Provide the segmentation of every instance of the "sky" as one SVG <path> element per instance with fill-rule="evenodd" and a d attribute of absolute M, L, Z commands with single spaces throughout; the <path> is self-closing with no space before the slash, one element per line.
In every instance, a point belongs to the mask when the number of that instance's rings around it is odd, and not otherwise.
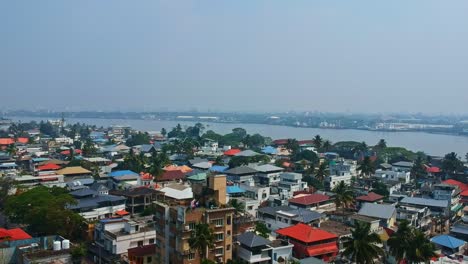
<path fill-rule="evenodd" d="M 412 0 L 375 1 L 303 0 L 286 1 L 266 0 L 212 0 L 140 0 L 136 1 L 108 0 L 53 1 L 49 0 L 0 1 L 0 109 L 50 109 L 66 111 L 96 110 L 109 111 L 242 111 L 247 112 L 298 111 L 382 113 L 389 112 L 468 113 L 468 1 Z"/>

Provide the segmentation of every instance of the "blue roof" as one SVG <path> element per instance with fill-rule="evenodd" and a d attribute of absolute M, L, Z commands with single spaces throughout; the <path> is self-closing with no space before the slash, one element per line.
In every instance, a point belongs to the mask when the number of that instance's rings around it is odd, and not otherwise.
<path fill-rule="evenodd" d="M 227 186 L 226 190 L 228 194 L 240 193 L 244 193 L 246 191 L 238 186 Z"/>
<path fill-rule="evenodd" d="M 229 167 L 227 166 L 213 165 L 209 170 L 209 171 L 216 172 L 222 172 L 226 171 Z"/>
<path fill-rule="evenodd" d="M 104 143 L 108 141 L 108 140 L 101 138 L 97 138 L 92 140 L 93 142 Z"/>
<path fill-rule="evenodd" d="M 48 158 L 33 158 L 32 161 L 34 162 L 38 162 L 47 161 L 50 159 Z"/>
<path fill-rule="evenodd" d="M 109 176 L 111 177 L 115 177 L 127 175 L 134 175 L 138 176 L 139 174 L 134 172 L 130 170 L 118 170 L 120 171 L 115 171 L 110 173 Z"/>
<path fill-rule="evenodd" d="M 465 241 L 464 241 L 448 235 L 438 235 L 440 236 L 433 237 L 431 240 L 431 242 L 448 248 L 453 249 L 457 248 L 465 244 Z"/>
<path fill-rule="evenodd" d="M 269 146 L 265 146 L 267 147 L 262 148 L 261 152 L 265 153 L 266 154 L 277 154 L 277 149 L 275 147 Z"/>

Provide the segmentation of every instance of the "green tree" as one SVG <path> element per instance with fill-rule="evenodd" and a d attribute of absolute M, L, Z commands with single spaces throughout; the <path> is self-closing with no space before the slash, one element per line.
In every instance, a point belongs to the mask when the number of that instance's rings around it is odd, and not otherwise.
<path fill-rule="evenodd" d="M 384 250 L 377 245 L 382 242 L 379 235 L 374 232 L 370 232 L 370 224 L 366 223 L 357 222 L 352 231 L 351 238 L 347 239 L 344 244 L 345 251 L 344 249 L 343 255 L 349 257 L 349 259 L 358 264 L 368 264 L 381 263 L 381 258 L 384 254 Z"/>
<path fill-rule="evenodd" d="M 270 230 L 267 227 L 263 222 L 256 222 L 255 227 L 255 232 L 256 234 L 265 238 L 268 238 L 270 234 Z"/>
<path fill-rule="evenodd" d="M 163 152 L 158 154 L 157 153 L 153 153 L 151 157 L 148 172 L 157 180 L 164 172 L 163 168 L 167 165 L 171 164 L 170 163 L 169 157 L 164 153 Z"/>
<path fill-rule="evenodd" d="M 398 230 L 388 239 L 387 243 L 390 249 L 390 254 L 395 257 L 398 263 L 402 261 L 406 256 L 407 251 L 410 247 L 412 232 L 411 228 L 408 221 L 404 220 L 398 224 Z"/>
<path fill-rule="evenodd" d="M 353 191 L 350 187 L 350 186 L 344 183 L 344 181 L 340 181 L 337 185 L 336 184 L 332 191 L 336 194 L 335 197 L 335 201 L 336 209 L 342 208 L 342 209 L 344 213 L 345 208 L 348 208 L 353 204 L 354 200 L 354 195 Z"/>
<path fill-rule="evenodd" d="M 88 138 L 83 146 L 83 155 L 87 157 L 91 157 L 97 154 L 97 149 L 93 142 L 89 139 Z"/>
<path fill-rule="evenodd" d="M 442 162 L 442 169 L 447 173 L 454 173 L 459 172 L 463 170 L 464 166 L 463 162 L 459 159 L 456 153 L 452 152 L 447 154 L 446 154 Z"/>
<path fill-rule="evenodd" d="M 207 250 L 209 249 L 213 249 L 215 245 L 215 237 L 213 231 L 209 226 L 208 224 L 203 223 L 199 223 L 195 225 L 195 226 L 188 241 L 190 246 L 192 249 L 196 249 L 200 255 L 201 260 L 202 259 L 206 259 L 207 255 Z"/>
<path fill-rule="evenodd" d="M 215 165 L 224 166 L 224 161 L 222 156 L 217 156 L 215 160 Z"/>
<path fill-rule="evenodd" d="M 6 149 L 6 151 L 10 156 L 14 157 L 17 153 L 17 149 L 15 143 L 11 143 L 13 144 L 9 144 Z"/>
<path fill-rule="evenodd" d="M 320 135 L 316 135 L 313 140 L 315 148 L 318 150 L 322 148 L 323 139 Z"/>
<path fill-rule="evenodd" d="M 246 130 L 243 128 L 234 128 L 232 131 L 232 133 L 241 138 L 244 138 L 247 134 Z"/>
<path fill-rule="evenodd" d="M 383 182 L 379 181 L 374 181 L 372 184 L 372 190 L 373 192 L 383 196 L 388 197 L 390 193 L 387 187 Z"/>
<path fill-rule="evenodd" d="M 138 133 L 131 135 L 131 137 L 126 141 L 126 145 L 131 147 L 132 146 L 147 144 L 151 143 L 150 142 L 150 137 L 148 133 L 146 133 L 138 132 Z"/>
<path fill-rule="evenodd" d="M 386 143 L 385 139 L 380 139 L 376 146 L 374 147 L 380 150 L 385 149 L 387 147 L 387 143 Z"/>
<path fill-rule="evenodd" d="M 375 172 L 375 168 L 373 163 L 370 157 L 366 156 L 361 163 L 357 169 L 361 171 L 361 175 L 368 176 L 369 176 Z"/>
<path fill-rule="evenodd" d="M 0 210 L 4 208 L 6 200 L 7 200 L 9 193 L 14 183 L 12 179 L 7 177 L 0 177 Z"/>
<path fill-rule="evenodd" d="M 318 190 L 322 190 L 324 189 L 324 185 L 322 181 L 317 180 L 316 178 L 309 175 L 305 175 L 302 180 L 305 182 L 307 182 L 308 186 L 311 186 Z"/>
<path fill-rule="evenodd" d="M 87 253 L 87 249 L 86 245 L 82 244 L 78 244 L 78 245 L 73 246 L 71 250 L 72 262 L 76 264 L 78 264 L 82 263 L 83 256 L 84 257 L 85 257 Z"/>
<path fill-rule="evenodd" d="M 165 137 L 167 134 L 167 132 L 165 128 L 162 128 L 161 130 L 161 134 Z"/>
<path fill-rule="evenodd" d="M 288 139 L 286 144 L 285 146 L 291 154 L 292 156 L 296 156 L 294 155 L 299 152 L 300 147 L 297 140 L 295 139 Z"/>
<path fill-rule="evenodd" d="M 416 180 L 422 177 L 426 176 L 426 171 L 424 168 L 424 166 L 422 158 L 419 155 L 414 162 L 413 166 L 411 170 L 411 176 Z"/>
<path fill-rule="evenodd" d="M 329 174 L 329 170 L 326 162 L 320 163 L 316 171 L 315 172 L 315 178 L 321 182 L 323 182 L 325 179 Z"/>
<path fill-rule="evenodd" d="M 235 214 L 237 215 L 241 214 L 245 212 L 245 204 L 237 199 L 233 198 L 231 199 L 230 199 L 228 204 L 229 206 L 234 208 L 235 210 Z"/>
<path fill-rule="evenodd" d="M 18 195 L 9 197 L 6 202 L 5 211 L 6 214 L 12 222 L 28 225 L 28 230 L 35 235 L 54 235 L 58 234 L 71 239 L 80 239 L 82 236 L 82 230 L 84 230 L 84 219 L 76 213 L 68 209 L 68 206 L 75 204 L 76 200 L 69 194 L 66 189 L 57 187 L 49 188 L 43 186 L 39 186 Z"/>
<path fill-rule="evenodd" d="M 323 152 L 327 152 L 331 150 L 332 146 L 332 145 L 331 141 L 327 140 L 325 140 L 322 145 L 322 150 Z"/>

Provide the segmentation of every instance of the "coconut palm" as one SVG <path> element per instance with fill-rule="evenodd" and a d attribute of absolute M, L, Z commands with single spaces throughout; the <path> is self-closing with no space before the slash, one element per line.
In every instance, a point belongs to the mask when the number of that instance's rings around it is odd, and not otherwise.
<path fill-rule="evenodd" d="M 314 145 L 316 149 L 320 149 L 322 146 L 323 140 L 321 136 L 320 135 L 316 135 L 313 140 L 314 141 Z"/>
<path fill-rule="evenodd" d="M 353 204 L 354 200 L 354 195 L 353 191 L 350 187 L 350 186 L 344 183 L 344 181 L 341 181 L 334 187 L 332 191 L 336 194 L 335 199 L 335 204 L 337 209 L 341 207 L 344 213 L 345 208 L 348 208 Z"/>
<path fill-rule="evenodd" d="M 320 181 L 323 182 L 325 178 L 325 177 L 329 175 L 329 171 L 327 167 L 327 165 L 325 162 L 320 164 L 319 165 L 315 173 L 315 178 Z"/>
<path fill-rule="evenodd" d="M 394 256 L 398 262 L 398 263 L 406 257 L 406 253 L 408 248 L 410 247 L 412 231 L 411 227 L 409 226 L 409 222 L 403 219 L 398 226 L 398 230 L 388 239 L 387 243 L 390 249 L 390 254 Z"/>
<path fill-rule="evenodd" d="M 230 199 L 228 204 L 229 206 L 234 208 L 236 216 L 244 212 L 245 210 L 245 204 L 237 199 Z"/>
<path fill-rule="evenodd" d="M 375 147 L 382 150 L 383 148 L 384 150 L 387 146 L 387 144 L 385 140 L 386 139 L 380 139 L 376 146 Z"/>
<path fill-rule="evenodd" d="M 361 175 L 368 176 L 369 176 L 375 172 L 375 168 L 373 163 L 370 157 L 366 156 L 361 163 L 357 169 L 361 171 Z"/>
<path fill-rule="evenodd" d="M 189 244 L 192 249 L 197 249 L 201 259 L 206 259 L 207 255 L 207 249 L 211 249 L 214 248 L 215 242 L 215 237 L 213 231 L 209 226 L 208 224 L 202 223 L 198 223 L 200 224 L 196 224 L 188 241 Z"/>
<path fill-rule="evenodd" d="M 379 258 L 384 255 L 384 250 L 377 245 L 382 242 L 378 234 L 370 231 L 370 224 L 367 223 L 357 222 L 352 232 L 352 237 L 345 241 L 344 245 L 345 251 L 344 249 L 343 255 L 347 256 L 354 262 L 358 264 L 367 264 L 380 263 Z"/>
<path fill-rule="evenodd" d="M 332 145 L 331 141 L 327 140 L 325 140 L 322 145 L 322 150 L 325 152 L 331 151 L 330 150 L 332 146 Z"/>
<path fill-rule="evenodd" d="M 436 251 L 435 245 L 430 242 L 428 238 L 424 234 L 424 233 L 418 230 L 414 230 L 411 238 L 411 242 L 406 255 L 406 260 L 410 263 L 419 263 L 423 262 L 425 263 L 429 261 L 433 257 L 437 256 Z"/>

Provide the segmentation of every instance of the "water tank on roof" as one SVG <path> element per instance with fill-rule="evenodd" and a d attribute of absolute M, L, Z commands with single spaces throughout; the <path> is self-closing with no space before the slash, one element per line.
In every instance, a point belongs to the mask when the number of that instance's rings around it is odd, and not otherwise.
<path fill-rule="evenodd" d="M 69 249 L 70 247 L 70 240 L 65 239 L 64 241 L 63 239 L 61 246 L 62 244 L 62 249 Z"/>
<path fill-rule="evenodd" d="M 59 241 L 54 241 L 53 246 L 53 250 L 56 251 L 60 251 L 61 249 L 61 242 Z"/>

